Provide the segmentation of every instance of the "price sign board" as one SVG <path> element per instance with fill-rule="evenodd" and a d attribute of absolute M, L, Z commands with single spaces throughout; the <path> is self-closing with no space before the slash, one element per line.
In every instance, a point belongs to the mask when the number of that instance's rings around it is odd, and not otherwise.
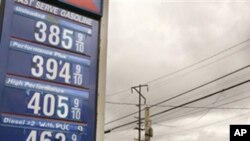
<path fill-rule="evenodd" d="M 84 16 L 56 6 L 37 0 L 6 0 L 1 3 L 2 9 L 2 22 L 0 54 L 0 141 L 95 141 L 96 113 L 97 70 L 99 29 L 99 21 Z"/>

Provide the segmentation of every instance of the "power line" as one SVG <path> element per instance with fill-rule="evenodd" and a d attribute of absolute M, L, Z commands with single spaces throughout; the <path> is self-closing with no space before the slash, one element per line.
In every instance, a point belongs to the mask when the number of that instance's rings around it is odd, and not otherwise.
<path fill-rule="evenodd" d="M 250 96 L 246 96 L 248 97 L 245 97 L 238 99 L 225 103 L 222 104 L 215 107 L 214 109 L 217 109 L 218 108 L 219 110 L 220 106 L 222 108 L 220 109 L 226 108 L 228 107 L 222 107 L 221 106 L 227 105 L 238 102 L 244 100 L 248 99 L 249 97 L 250 99 Z M 195 110 L 192 112 L 187 113 L 177 116 L 167 119 L 164 119 L 164 121 L 169 121 L 174 119 L 175 120 L 179 118 L 184 117 L 195 114 L 196 113 L 198 113 L 202 111 L 202 110 L 195 111 Z M 235 110 L 238 110 L 236 109 L 241 110 L 249 110 L 250 108 L 236 108 Z M 233 108 L 231 109 L 234 110 Z"/>
<path fill-rule="evenodd" d="M 239 72 L 250 67 L 250 65 L 246 65 L 248 66 L 243 67 L 232 72 L 222 76 L 213 80 L 203 84 L 187 91 L 172 97 L 157 103 L 151 106 L 151 107 L 155 107 L 156 106 L 164 103 L 177 98 L 181 96 L 185 95 L 191 92 L 201 88 L 208 85 L 220 80 L 225 78 L 229 76 Z"/>
<path fill-rule="evenodd" d="M 195 110 L 190 111 L 192 112 L 185 113 L 181 115 L 172 117 L 173 118 L 168 118 L 167 120 L 165 119 L 167 118 L 163 119 L 160 120 L 168 121 L 173 119 L 175 120 L 179 118 L 184 117 L 195 114 L 196 113 L 198 113 L 202 111 L 203 110 L 197 110 L 199 111 Z M 227 105 L 234 103 L 239 102 L 243 100 L 249 99 L 250 97 L 250 96 L 247 96 L 242 98 L 236 99 L 235 99 L 232 101 L 221 104 L 216 106 L 217 107 L 219 107 Z M 241 94 L 239 93 L 235 93 L 234 96 L 233 96 L 226 98 L 225 98 L 222 100 L 220 102 L 230 98 L 236 97 L 237 96 Z M 247 91 L 240 92 L 243 93 L 245 93 L 250 90 L 248 88 Z M 210 105 L 209 103 L 208 105 Z"/>
<path fill-rule="evenodd" d="M 206 107 L 208 106 L 184 106 L 180 108 L 187 109 L 200 109 L 205 110 L 203 109 L 209 110 L 206 114 L 202 115 L 199 119 L 200 121 L 200 119 L 208 114 L 210 110 L 250 110 L 250 108 L 233 107 L 222 107 L 220 106 L 226 105 L 237 102 L 244 100 L 247 100 L 245 99 L 250 98 L 250 96 L 246 97 L 239 99 L 226 103 L 222 104 L 218 106 Z M 124 103 L 110 102 L 106 102 L 109 104 L 114 104 L 129 106 L 127 105 L 133 106 L 137 106 L 137 104 L 129 103 Z M 184 114 L 180 116 L 176 117 L 174 117 L 174 119 L 189 115 L 191 114 L 200 112 L 202 110 L 197 111 L 199 112 L 195 111 L 197 112 L 193 112 L 186 114 Z M 172 108 L 177 106 L 165 105 L 158 105 L 158 107 L 165 107 Z M 172 126 L 168 125 L 165 127 L 178 127 L 176 126 Z M 162 124 L 155 123 L 151 123 L 154 124 L 160 125 Z M 172 119 L 169 119 L 166 121 L 170 120 Z M 190 125 L 190 124 L 191 123 L 187 124 Z M 164 126 L 163 124 L 162 126 Z M 183 128 L 183 125 L 182 126 Z"/>
<path fill-rule="evenodd" d="M 226 108 L 226 109 L 229 107 L 222 107 L 220 106 L 228 105 L 234 103 L 239 102 L 243 100 L 249 99 L 250 97 L 250 96 L 246 96 L 248 97 L 245 97 L 238 99 L 225 103 L 219 105 L 214 108 L 218 109 L 216 108 L 221 107 L 221 109 Z M 164 121 L 169 121 L 173 119 L 177 119 L 181 117 L 183 117 L 193 114 L 200 112 L 202 111 L 200 110 L 198 111 L 196 111 L 183 114 L 184 115 L 176 116 L 166 120 L 165 118 Z M 157 125 L 158 125 L 170 128 L 174 128 L 183 127 L 183 125 L 181 126 L 177 126 L 169 125 L 159 124 L 161 123 L 158 123 L 162 121 L 158 121 L 156 122 L 151 123 Z M 249 110 L 250 108 L 233 108 L 231 109 L 235 109 L 238 110 L 236 109 L 243 110 Z M 228 97 L 231 98 L 233 97 Z M 223 100 L 225 100 L 224 98 Z"/>
<path fill-rule="evenodd" d="M 170 109 L 168 109 L 158 113 L 152 115 L 151 117 L 154 117 L 165 113 L 176 109 L 190 104 L 194 103 L 199 101 L 213 96 L 223 92 L 226 91 L 227 91 L 234 88 L 244 84 L 247 83 L 249 83 L 250 81 L 250 79 L 247 80 L 237 84 L 221 90 L 207 95 L 197 99 L 187 102 L 178 106 L 174 107 Z"/>
<path fill-rule="evenodd" d="M 209 104 L 206 106 L 199 107 L 185 106 L 181 108 L 184 109 L 210 109 L 208 110 L 215 109 L 226 109 L 231 110 L 229 109 L 234 110 L 232 109 L 237 110 L 248 110 L 248 108 L 244 109 L 246 108 L 232 108 L 228 107 L 218 108 L 218 107 L 229 104 L 231 103 L 227 103 L 225 104 L 219 105 L 215 107 L 211 107 L 210 105 L 209 107 L 207 106 L 211 104 Z M 137 106 L 136 104 L 132 103 L 128 103 L 116 102 L 112 102 L 108 101 L 105 103 L 118 105 L 125 106 L 123 105 L 128 106 Z M 168 105 L 159 105 L 156 107 L 166 107 L 171 108 L 176 106 Z M 179 117 L 187 116 L 187 115 L 194 113 L 196 113 L 201 112 L 199 111 L 197 112 L 191 112 L 190 114 L 190 112 L 187 114 L 182 115 Z M 232 103 L 237 102 L 245 99 L 246 98 L 250 98 L 250 97 L 245 97 L 245 98 L 238 100 L 230 102 Z M 240 94 L 236 94 L 233 96 L 225 98 L 222 99 L 225 100 L 239 95 Z M 247 73 L 245 74 L 244 75 L 248 74 L 247 75 L 250 73 Z M 174 118 L 176 119 L 176 118 L 175 116 Z M 202 93 L 202 92 L 198 92 L 201 93 Z M 149 106 L 151 105 L 146 105 Z M 223 83 L 225 83 L 224 81 Z M 202 91 L 204 92 L 206 91 Z M 178 116 L 177 119 L 178 118 L 179 118 Z"/>
<path fill-rule="evenodd" d="M 214 122 L 209 124 L 203 125 L 197 127 L 191 128 L 176 132 L 162 135 L 157 135 L 154 137 L 165 136 L 171 136 L 176 134 L 180 135 L 180 133 L 189 132 L 193 130 L 194 130 L 207 127 L 218 124 L 222 124 L 222 122 L 227 122 L 233 119 L 238 118 L 242 119 L 249 118 L 248 115 L 249 117 L 249 112 L 247 112 L 245 113 L 240 115 L 234 116 L 225 120 L 225 119 Z M 171 128 L 175 128 L 177 126 L 170 126 L 162 124 L 156 124 L 154 125 L 159 125 L 165 127 Z M 246 116 L 247 114 L 247 117 L 242 117 L 245 116 Z"/>
<path fill-rule="evenodd" d="M 177 77 L 184 76 L 189 73 L 192 72 L 193 74 L 193 72 L 208 66 L 217 62 L 221 60 L 225 59 L 225 58 L 230 56 L 233 55 L 239 51 L 243 51 L 242 50 L 247 48 L 244 47 L 250 47 L 246 45 L 247 46 L 245 46 L 238 50 L 234 52 L 222 57 L 215 60 L 206 64 L 199 66 L 201 67 L 195 68 L 193 69 L 187 72 L 186 72 L 183 74 Z M 151 90 L 155 90 L 153 89 L 161 87 L 165 85 L 167 85 L 163 83 L 162 85 L 157 85 L 151 86 Z"/>
<path fill-rule="evenodd" d="M 204 62 L 217 56 L 221 54 L 237 47 L 249 41 L 250 41 L 250 37 L 249 39 L 245 40 L 230 47 L 217 53 L 213 55 L 203 59 L 193 64 L 187 66 L 175 71 L 162 76 L 151 80 L 145 83 L 147 84 L 154 83 L 152 82 L 158 81 L 160 80 L 176 74 L 177 73 L 181 72 L 194 66 Z M 130 88 L 126 88 L 128 89 L 124 89 L 113 93 L 107 95 L 107 97 L 113 96 L 121 94 L 130 90 Z"/>
<path fill-rule="evenodd" d="M 193 100 L 179 105 L 175 107 L 165 110 L 162 111 L 155 114 L 151 115 L 151 117 L 155 117 L 160 115 L 182 107 L 196 102 L 200 101 L 204 99 L 206 99 L 213 96 L 222 93 L 220 92 L 224 92 L 232 89 L 245 84 L 250 82 L 250 79 L 247 80 L 242 82 L 241 82 L 229 87 L 225 88 L 221 90 L 207 95 Z M 115 127 L 109 130 L 115 130 L 129 125 L 133 124 L 137 122 L 137 119 L 136 121 L 132 121 L 121 125 Z"/>
<path fill-rule="evenodd" d="M 157 81 L 170 76 L 180 72 L 187 69 L 192 67 L 196 65 L 206 61 L 219 55 L 230 50 L 239 46 L 242 44 L 246 43 L 246 42 L 250 41 L 250 37 L 249 39 L 245 40 L 230 47 L 217 53 L 213 55 L 203 59 L 195 63 L 182 68 L 183 69 L 180 69 L 176 71 L 165 75 L 152 80 L 145 83 L 151 83 L 155 81 Z"/>
<path fill-rule="evenodd" d="M 219 109 L 224 110 L 250 110 L 250 108 L 242 108 L 238 107 L 240 108 L 230 107 L 220 107 L 214 106 L 210 107 L 206 106 L 184 106 L 180 108 L 189 109 L 216 109 L 221 110 Z M 128 106 L 137 106 L 138 104 L 131 103 L 127 103 L 111 102 L 107 102 L 105 103 L 117 105 Z M 160 107 L 173 108 L 177 106 L 167 105 L 159 105 L 156 107 Z"/>
<path fill-rule="evenodd" d="M 111 93 L 105 96 L 108 97 L 113 96 L 124 93 L 131 90 L 130 89 L 129 87 L 128 89 L 124 89 L 113 93 Z"/>
<path fill-rule="evenodd" d="M 127 103 L 115 102 L 107 101 L 104 103 L 116 105 L 129 106 L 137 106 L 139 104 L 131 103 Z M 143 105 L 143 104 L 142 103 L 142 105 Z"/>
<path fill-rule="evenodd" d="M 157 123 L 152 123 L 152 124 L 161 126 L 169 128 L 177 128 L 177 126 L 168 125 Z"/>
<path fill-rule="evenodd" d="M 191 89 L 179 94 L 174 96 L 170 98 L 168 98 L 162 101 L 150 106 L 150 108 L 155 107 L 162 104 L 166 102 L 177 98 L 187 94 L 191 92 L 206 86 L 220 80 L 225 78 L 229 76 L 239 72 L 250 67 L 250 65 L 247 65 L 243 67 L 227 74 L 217 78 L 213 80 L 208 82 L 196 87 Z M 106 125 L 126 118 L 131 116 L 139 112 L 137 111 L 132 113 L 131 113 L 127 115 L 121 117 L 111 121 L 107 122 Z"/>

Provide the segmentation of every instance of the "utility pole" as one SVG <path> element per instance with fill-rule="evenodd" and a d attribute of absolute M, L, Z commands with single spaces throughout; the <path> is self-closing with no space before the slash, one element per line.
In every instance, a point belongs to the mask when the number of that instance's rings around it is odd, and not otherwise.
<path fill-rule="evenodd" d="M 141 124 L 141 98 L 145 99 L 144 100 L 144 104 L 146 105 L 146 98 L 142 95 L 141 90 L 143 87 L 146 87 L 148 92 L 149 88 L 148 85 L 140 85 L 138 86 L 131 87 L 131 91 L 133 94 L 134 89 L 139 95 L 139 105 L 138 103 L 139 111 L 139 115 L 138 122 L 139 126 L 138 131 L 138 140 L 141 141 L 142 141 L 141 138 L 141 129 L 142 131 Z"/>
<path fill-rule="evenodd" d="M 147 107 L 145 109 L 145 141 L 150 141 L 150 138 L 153 137 L 153 131 L 151 127 L 150 113 L 150 109 L 151 108 Z"/>

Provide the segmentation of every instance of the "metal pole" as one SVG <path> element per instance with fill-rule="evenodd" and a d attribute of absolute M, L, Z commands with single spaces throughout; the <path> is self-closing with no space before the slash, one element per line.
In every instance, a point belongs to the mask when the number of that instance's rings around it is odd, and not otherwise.
<path fill-rule="evenodd" d="M 144 100 L 144 104 L 146 104 L 146 99 L 141 93 L 141 88 L 143 87 L 147 87 L 147 92 L 148 90 L 148 85 L 138 85 L 140 86 L 131 87 L 131 90 L 132 94 L 134 89 L 139 95 L 139 103 L 138 108 L 139 106 L 139 110 L 138 125 L 139 123 L 138 132 L 138 140 L 141 141 L 142 141 L 141 138 L 141 129 L 142 131 L 141 126 L 141 98 L 145 99 Z"/>
<path fill-rule="evenodd" d="M 99 56 L 99 61 L 98 82 L 98 86 L 97 99 L 96 124 L 96 141 L 104 141 L 104 133 L 105 127 L 104 129 L 105 123 L 105 111 L 106 83 L 106 71 L 107 65 L 106 67 L 107 61 L 107 52 L 108 48 L 107 43 L 108 24 L 109 6 L 109 1 L 111 0 L 105 0 L 103 3 L 103 18 L 102 16 L 100 27 L 101 25 L 100 34 L 100 40 L 99 38 L 100 43 L 98 44 L 100 44 L 99 49 L 100 47 Z"/>

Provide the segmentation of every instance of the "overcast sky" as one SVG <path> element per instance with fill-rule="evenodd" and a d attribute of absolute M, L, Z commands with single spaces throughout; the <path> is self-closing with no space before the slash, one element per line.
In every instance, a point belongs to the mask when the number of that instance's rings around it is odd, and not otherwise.
<path fill-rule="evenodd" d="M 109 19 L 107 89 L 107 102 L 130 103 L 138 103 L 138 95 L 135 93 L 131 94 L 130 87 L 149 82 L 149 92 L 143 91 L 143 93 L 147 98 L 149 105 L 153 104 L 181 93 L 250 64 L 250 41 L 242 43 L 250 38 L 250 1 L 246 0 L 133 0 L 110 0 Z M 154 137 L 152 141 L 221 141 L 229 141 L 229 124 L 249 123 L 250 107 L 248 96 L 250 96 L 250 84 L 247 83 L 236 88 L 225 92 L 205 100 L 189 105 L 195 107 L 222 107 L 222 109 L 200 109 L 184 108 L 172 111 L 162 115 L 153 118 Z M 250 78 L 250 69 L 246 69 L 235 74 L 174 100 L 164 103 L 166 105 L 170 105 L 175 106 L 214 92 L 246 80 Z M 137 107 L 129 105 L 119 105 L 106 103 L 106 123 L 135 111 L 137 111 Z M 133 128 L 137 125 L 132 125 L 112 132 L 105 135 L 105 141 L 131 141 L 138 136 Z M 105 128 L 110 129 L 124 123 L 135 120 L 133 116 L 110 124 L 106 124 Z M 151 114 L 168 109 L 168 107 L 151 108 Z M 178 71 L 181 69 L 196 63 L 209 57 L 209 59 L 182 71 Z M 177 71 L 173 75 L 167 75 Z"/>

